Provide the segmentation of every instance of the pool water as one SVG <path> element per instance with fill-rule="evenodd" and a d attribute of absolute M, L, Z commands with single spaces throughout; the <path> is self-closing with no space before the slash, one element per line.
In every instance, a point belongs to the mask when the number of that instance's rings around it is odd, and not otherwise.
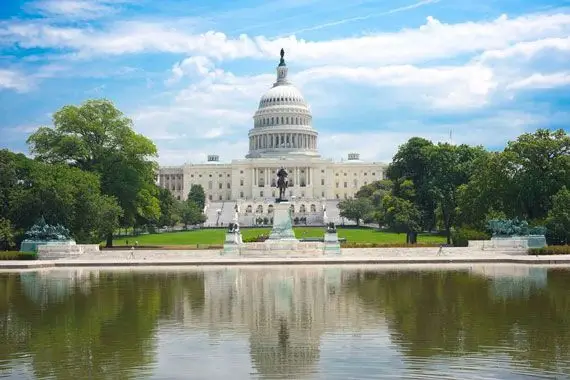
<path fill-rule="evenodd" d="M 570 270 L 518 265 L 467 265 L 450 269 L 325 266 L 225 267 L 194 269 L 70 270 L 0 273 L 0 377 L 50 379 L 263 379 L 485 379 L 570 378 Z"/>

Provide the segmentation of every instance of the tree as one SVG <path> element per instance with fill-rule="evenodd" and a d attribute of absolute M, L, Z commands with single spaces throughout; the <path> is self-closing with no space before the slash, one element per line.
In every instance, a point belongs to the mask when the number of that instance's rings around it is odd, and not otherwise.
<path fill-rule="evenodd" d="M 388 166 L 387 177 L 395 183 L 394 195 L 402 197 L 398 192 L 397 182 L 407 179 L 412 181 L 416 192 L 413 201 L 417 206 L 422 216 L 422 228 L 431 230 L 435 224 L 435 220 L 434 211 L 436 206 L 433 194 L 430 190 L 431 164 L 428 151 L 434 145 L 431 141 L 418 137 L 412 137 L 404 144 L 399 147 L 398 152 L 394 155 L 392 163 Z"/>
<path fill-rule="evenodd" d="M 186 229 L 188 225 L 195 225 L 204 223 L 206 220 L 206 216 L 202 212 L 202 211 L 196 203 L 192 201 L 186 200 L 188 201 L 181 202 L 181 219 Z"/>
<path fill-rule="evenodd" d="M 133 225 L 137 216 L 152 218 L 156 215 L 155 199 L 156 195 L 150 188 L 154 181 L 157 163 L 149 159 L 157 155 L 156 146 L 147 138 L 134 132 L 132 128 L 132 121 L 123 115 L 109 100 L 89 100 L 79 106 L 71 105 L 65 106 L 54 114 L 53 120 L 54 128 L 41 127 L 27 139 L 32 151 L 38 159 L 48 163 L 66 164 L 90 172 L 97 173 L 100 177 L 102 193 L 115 197 L 123 211 L 122 225 Z M 112 232 L 107 237 L 107 246 L 112 246 Z"/>
<path fill-rule="evenodd" d="M 455 222 L 458 196 L 458 190 L 460 186 L 467 183 L 474 170 L 474 164 L 478 159 L 486 154 L 482 147 L 472 147 L 465 145 L 438 144 L 430 147 L 427 151 L 430 162 L 431 174 L 429 184 L 429 189 L 432 199 L 436 200 L 437 209 L 440 213 L 448 244 L 451 244 L 451 229 Z"/>
<path fill-rule="evenodd" d="M 205 193 L 203 187 L 199 184 L 193 184 L 189 192 L 188 196 L 188 200 L 194 202 L 199 208 L 199 209 L 203 211 L 205 206 Z"/>
<path fill-rule="evenodd" d="M 372 204 L 370 200 L 366 198 L 353 198 L 349 199 L 343 200 L 337 205 L 340 211 L 340 216 L 355 221 L 357 226 L 360 226 L 360 220 L 369 217 L 373 210 Z"/>
<path fill-rule="evenodd" d="M 383 202 L 384 197 L 392 192 L 393 187 L 393 182 L 389 180 L 382 180 L 378 181 L 375 181 L 370 184 L 362 186 L 356 194 L 355 198 L 362 198 L 369 199 L 372 205 L 372 211 L 368 217 L 372 221 L 376 222 L 381 228 L 385 223 L 385 208 Z"/>
<path fill-rule="evenodd" d="M 417 208 L 411 201 L 391 195 L 386 195 L 383 201 L 385 208 L 385 219 L 387 223 L 395 232 L 405 232 L 407 237 L 406 241 L 409 243 L 415 242 L 414 236 L 421 231 L 421 217 L 420 212 Z"/>
<path fill-rule="evenodd" d="M 8 250 L 14 243 L 14 232 L 10 222 L 10 220 L 4 218 L 0 218 L 0 250 Z"/>
<path fill-rule="evenodd" d="M 505 150 L 509 155 L 514 180 L 518 190 L 518 200 L 523 217 L 530 219 L 540 219 L 546 217 L 554 195 L 564 186 L 570 186 L 570 135 L 563 130 L 552 131 L 544 129 L 540 129 L 533 133 L 526 133 L 518 137 L 516 141 L 509 142 Z"/>
<path fill-rule="evenodd" d="M 552 201 L 552 207 L 549 211 L 547 220 L 548 236 L 551 241 L 556 244 L 570 244 L 570 190 L 564 187 L 554 195 Z"/>
<path fill-rule="evenodd" d="M 122 212 L 114 197 L 101 194 L 99 177 L 93 173 L 89 173 L 61 164 L 49 164 L 32 160 L 20 154 L 12 153 L 8 151 L 0 151 L 0 172 L 7 175 L 1 179 L 0 195 L 5 202 L 2 207 L 4 216 L 10 220 L 12 226 L 21 233 L 30 228 L 42 215 L 50 225 L 59 223 L 68 228 L 75 239 L 79 242 L 99 243 L 106 232 L 112 232 L 118 225 L 118 219 Z"/>
<path fill-rule="evenodd" d="M 180 220 L 180 216 L 178 212 L 176 205 L 177 200 L 176 200 L 168 189 L 160 188 L 158 191 L 158 196 L 160 211 L 160 216 L 158 222 L 160 226 L 173 226 L 177 224 Z"/>

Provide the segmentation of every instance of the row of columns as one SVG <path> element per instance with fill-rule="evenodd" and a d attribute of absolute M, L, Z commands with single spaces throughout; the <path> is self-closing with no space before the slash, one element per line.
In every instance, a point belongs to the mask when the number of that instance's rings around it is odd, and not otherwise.
<path fill-rule="evenodd" d="M 289 179 L 293 181 L 293 186 L 300 186 L 301 182 L 301 179 L 304 179 L 305 186 L 309 186 L 312 185 L 313 169 L 309 167 L 295 167 L 289 174 Z M 259 181 L 261 173 L 261 170 L 263 170 L 263 181 L 264 187 L 270 187 L 273 179 L 276 179 L 276 175 L 273 174 L 273 171 L 277 168 L 254 168 L 252 175 L 252 188 L 259 187 L 260 183 Z M 304 178 L 302 178 L 301 174 L 301 170 L 303 170 Z"/>
<path fill-rule="evenodd" d="M 258 135 L 250 137 L 250 150 L 281 148 L 289 148 L 310 149 L 317 150 L 317 137 L 312 135 L 300 133 L 270 133 L 268 134 Z"/>
<path fill-rule="evenodd" d="M 274 117 L 268 118 L 270 117 L 256 119 L 254 126 L 257 127 L 265 126 L 288 125 L 310 125 L 310 121 L 309 117 L 286 117 L 280 116 L 282 117 Z"/>

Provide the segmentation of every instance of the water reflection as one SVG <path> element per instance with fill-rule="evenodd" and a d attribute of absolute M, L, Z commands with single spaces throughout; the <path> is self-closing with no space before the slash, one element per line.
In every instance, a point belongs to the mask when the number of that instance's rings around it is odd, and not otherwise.
<path fill-rule="evenodd" d="M 207 361 L 212 357 L 216 366 L 232 368 L 232 378 L 258 377 L 267 378 L 378 378 L 379 374 L 390 377 L 417 377 L 426 376 L 467 378 L 471 376 L 511 378 L 540 373 L 545 376 L 570 375 L 570 271 L 532 267 L 495 265 L 477 266 L 451 271 L 419 271 L 352 270 L 329 267 L 220 268 L 195 271 L 49 271 L 14 273 L 0 273 L 0 375 L 28 374 L 38 378 L 70 379 L 75 378 L 223 378 L 220 372 L 208 372 Z"/>

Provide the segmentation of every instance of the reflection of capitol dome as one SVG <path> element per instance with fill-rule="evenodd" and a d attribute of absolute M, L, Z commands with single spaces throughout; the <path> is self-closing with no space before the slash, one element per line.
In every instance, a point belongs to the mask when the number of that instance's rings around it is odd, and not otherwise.
<path fill-rule="evenodd" d="M 308 106 L 299 90 L 288 81 L 287 77 L 288 69 L 285 63 L 283 49 L 280 62 L 277 68 L 277 79 L 273 86 L 261 97 L 258 109 L 254 116 L 254 128 L 249 131 L 249 151 L 248 158 L 261 157 L 272 157 L 288 155 L 318 156 L 317 147 L 317 133 L 312 127 L 312 117 Z"/>
<path fill-rule="evenodd" d="M 292 343 L 287 340 L 286 332 L 283 328 L 278 331 L 276 339 L 271 343 L 267 341 L 266 337 L 261 337 L 253 332 L 250 338 L 250 353 L 253 366 L 261 376 L 274 379 L 276 378 L 297 379 L 314 372 L 320 358 L 319 341 L 312 345 L 308 345 L 304 342 L 297 344 Z"/>

